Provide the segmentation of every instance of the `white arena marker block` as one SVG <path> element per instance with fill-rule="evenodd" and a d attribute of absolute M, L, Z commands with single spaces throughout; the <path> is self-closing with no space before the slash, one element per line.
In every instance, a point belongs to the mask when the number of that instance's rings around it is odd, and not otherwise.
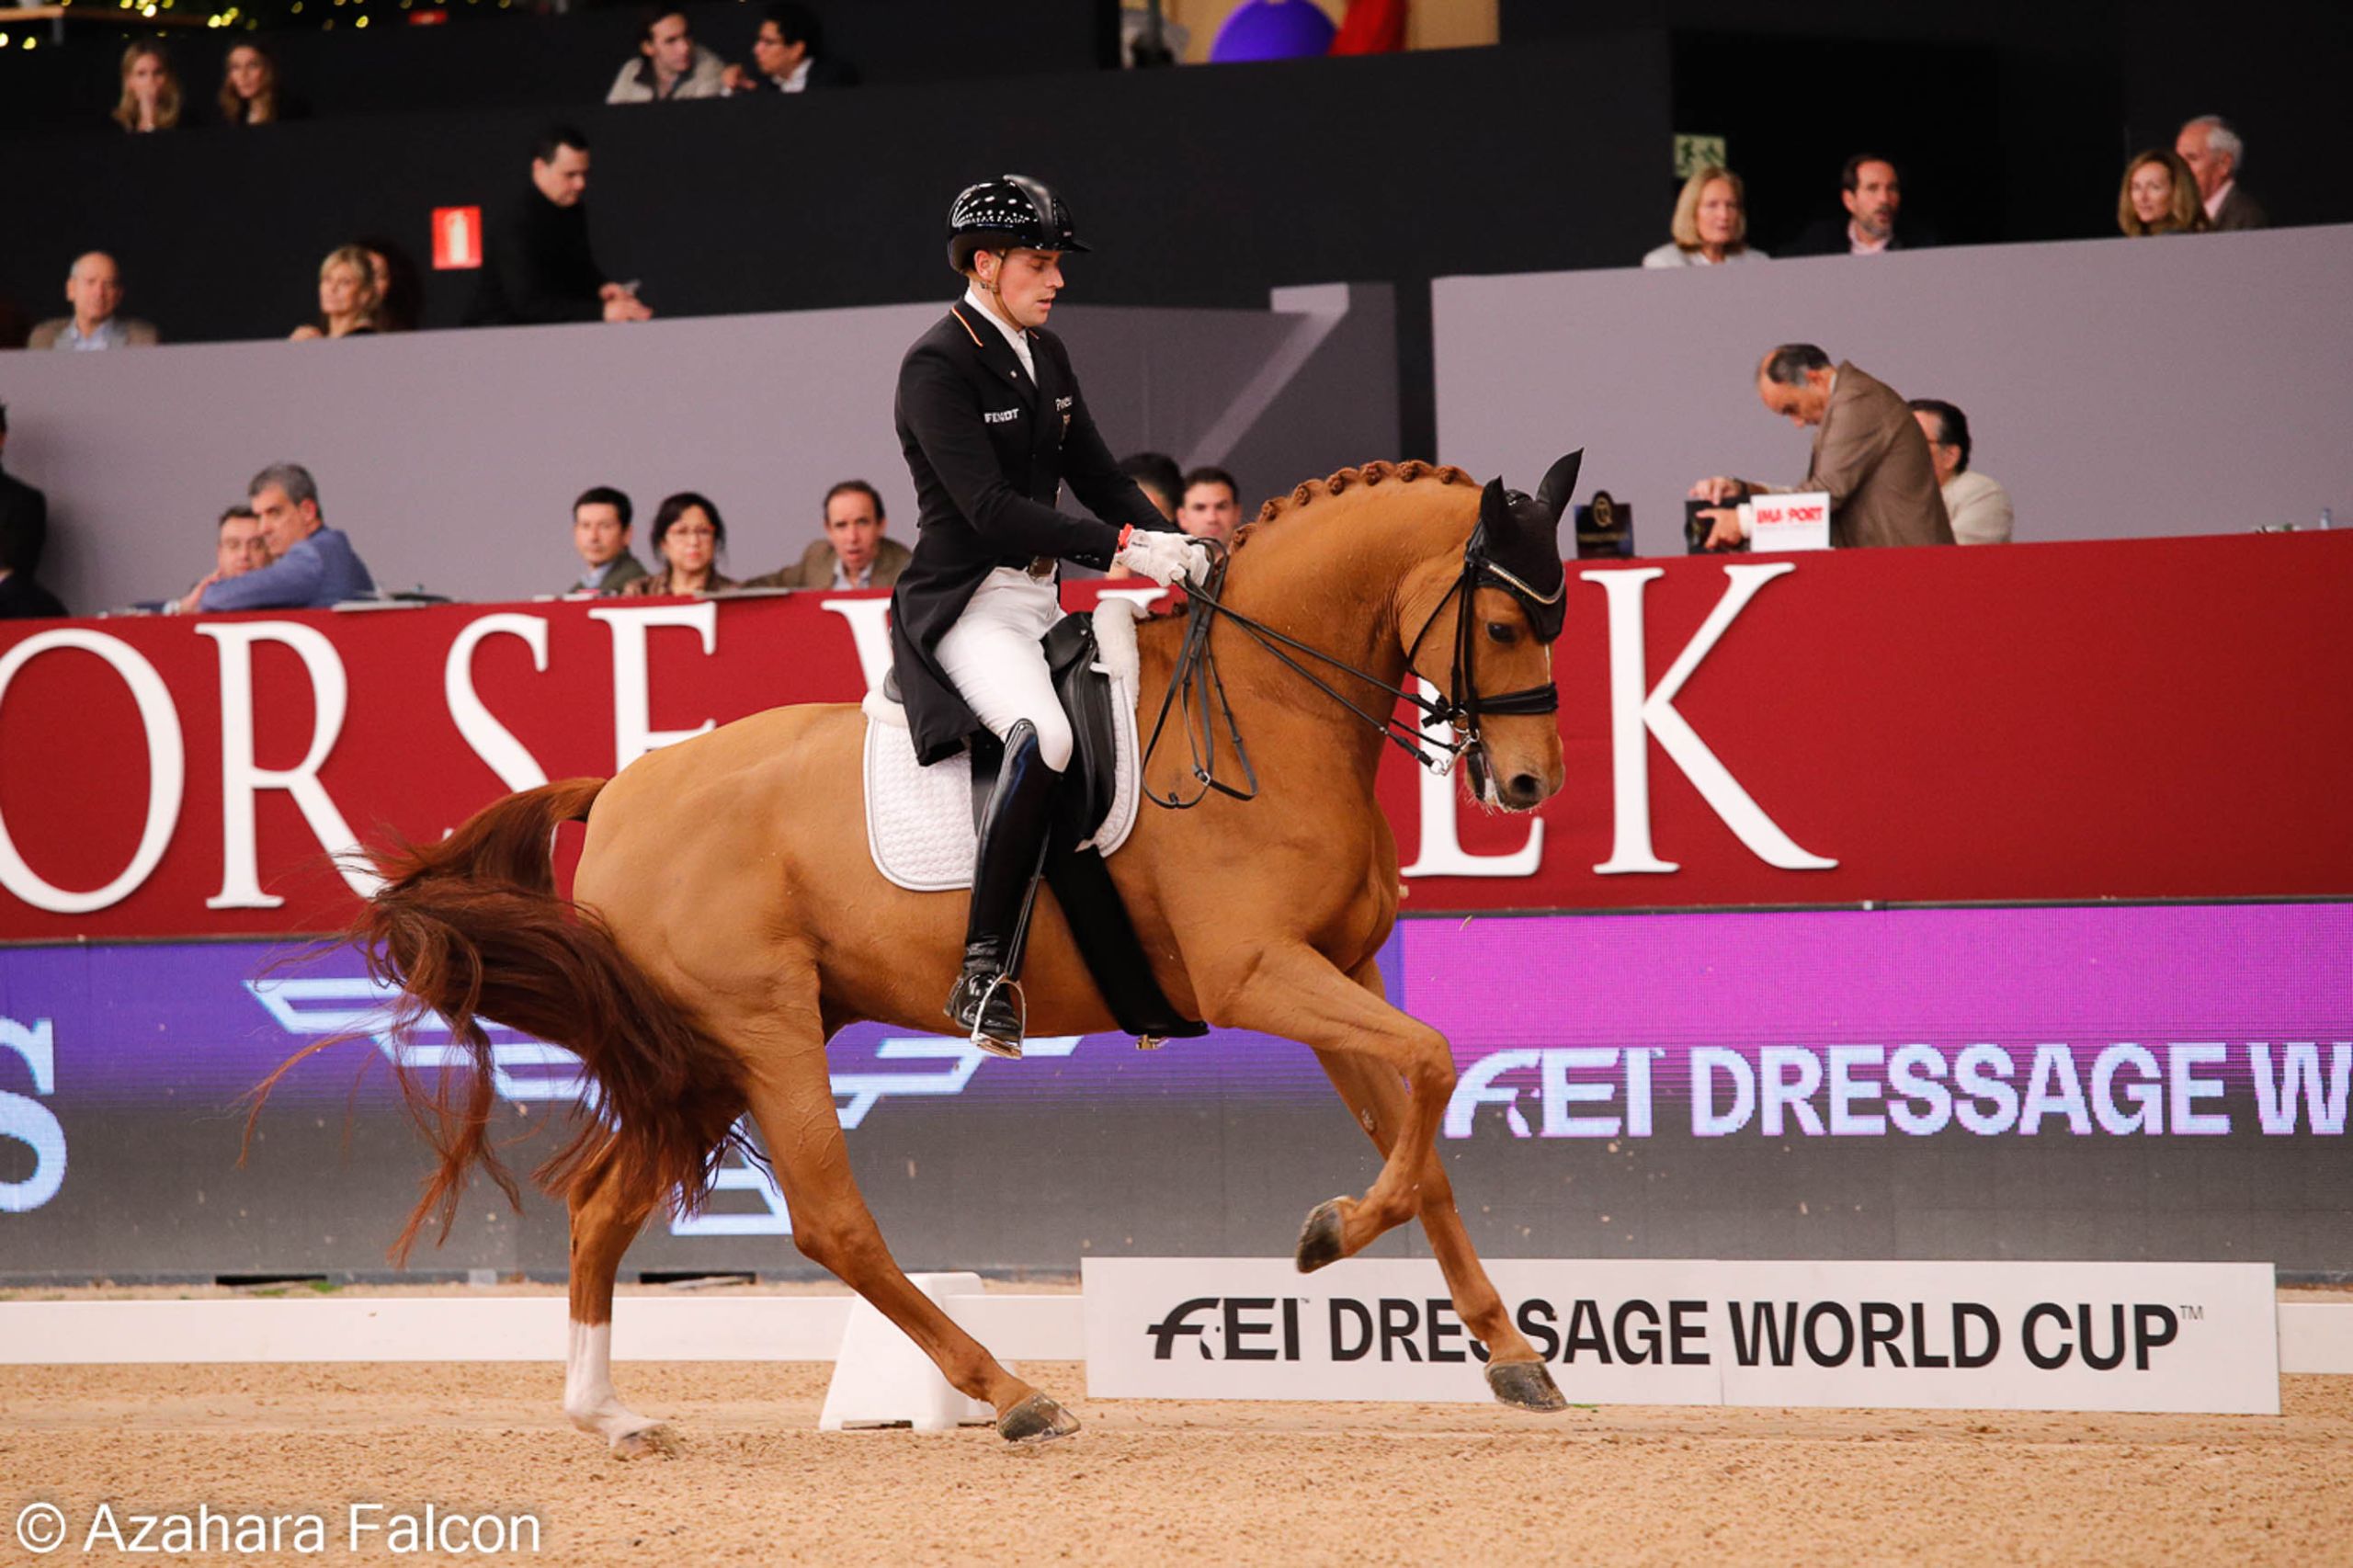
<path fill-rule="evenodd" d="M 2279 1369 L 2283 1373 L 2353 1374 L 2353 1305 L 2330 1302 L 2290 1301 L 2278 1306 Z"/>
<path fill-rule="evenodd" d="M 850 1309 L 820 1421 L 821 1431 L 838 1431 L 853 1427 L 906 1425 L 920 1432 L 952 1431 L 959 1426 L 993 1424 L 995 1413 L 986 1403 L 965 1396 L 947 1382 L 929 1358 L 871 1304 L 860 1298 Z M 976 1273 L 915 1274 L 909 1278 L 916 1289 L 945 1311 L 949 1296 L 975 1296 L 982 1290 Z"/>

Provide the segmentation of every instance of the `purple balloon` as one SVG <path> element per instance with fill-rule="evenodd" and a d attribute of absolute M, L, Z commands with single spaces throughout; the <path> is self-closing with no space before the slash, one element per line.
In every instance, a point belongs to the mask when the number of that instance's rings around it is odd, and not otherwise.
<path fill-rule="evenodd" d="M 1220 30 L 1209 52 L 1211 62 L 1261 61 L 1327 55 L 1337 28 L 1313 0 L 1247 0 L 1233 11 Z"/>

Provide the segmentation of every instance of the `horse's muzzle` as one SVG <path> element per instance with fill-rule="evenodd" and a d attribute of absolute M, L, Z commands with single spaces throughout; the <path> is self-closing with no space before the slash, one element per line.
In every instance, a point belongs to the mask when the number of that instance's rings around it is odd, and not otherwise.
<path fill-rule="evenodd" d="M 1499 783 L 1496 790 L 1496 800 L 1507 810 L 1521 812 L 1532 810 L 1542 803 L 1548 793 L 1544 782 L 1538 775 L 1520 772 Z"/>

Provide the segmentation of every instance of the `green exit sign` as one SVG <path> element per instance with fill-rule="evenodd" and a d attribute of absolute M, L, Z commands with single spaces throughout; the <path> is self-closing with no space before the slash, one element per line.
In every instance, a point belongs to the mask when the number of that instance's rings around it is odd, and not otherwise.
<path fill-rule="evenodd" d="M 1697 169 L 1703 166 L 1725 166 L 1727 161 L 1724 138 L 1719 135 L 1677 134 L 1674 139 L 1675 174 L 1678 179 L 1686 179 Z"/>

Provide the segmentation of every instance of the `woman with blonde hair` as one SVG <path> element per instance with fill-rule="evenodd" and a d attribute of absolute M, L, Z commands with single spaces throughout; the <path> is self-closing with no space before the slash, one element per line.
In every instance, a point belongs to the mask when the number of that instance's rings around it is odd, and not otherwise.
<path fill-rule="evenodd" d="M 2175 151 L 2153 149 L 2138 153 L 2128 165 L 2119 195 L 2118 220 L 2121 233 L 2131 238 L 2174 233 L 2203 232 L 2211 227 L 2194 176 L 2184 160 Z"/>
<path fill-rule="evenodd" d="M 233 125 L 249 125 L 308 118 L 308 106 L 284 90 L 273 55 L 258 42 L 245 40 L 233 46 L 227 53 L 218 101 L 223 123 Z"/>
<path fill-rule="evenodd" d="M 121 93 L 111 119 L 125 131 L 136 133 L 171 129 L 178 126 L 182 108 L 182 91 L 168 57 L 159 43 L 141 40 L 129 47 L 120 60 Z"/>
<path fill-rule="evenodd" d="M 1644 255 L 1642 265 L 1649 269 L 1711 266 L 1768 258 L 1766 253 L 1745 244 L 1746 222 L 1744 183 L 1737 175 L 1719 165 L 1708 165 L 1696 169 L 1683 186 L 1670 223 L 1671 241 Z"/>
<path fill-rule="evenodd" d="M 320 316 L 317 323 L 300 325 L 290 335 L 294 340 L 336 338 L 376 332 L 374 314 L 379 300 L 369 252 L 357 244 L 347 244 L 331 253 L 321 265 L 318 288 Z"/>

